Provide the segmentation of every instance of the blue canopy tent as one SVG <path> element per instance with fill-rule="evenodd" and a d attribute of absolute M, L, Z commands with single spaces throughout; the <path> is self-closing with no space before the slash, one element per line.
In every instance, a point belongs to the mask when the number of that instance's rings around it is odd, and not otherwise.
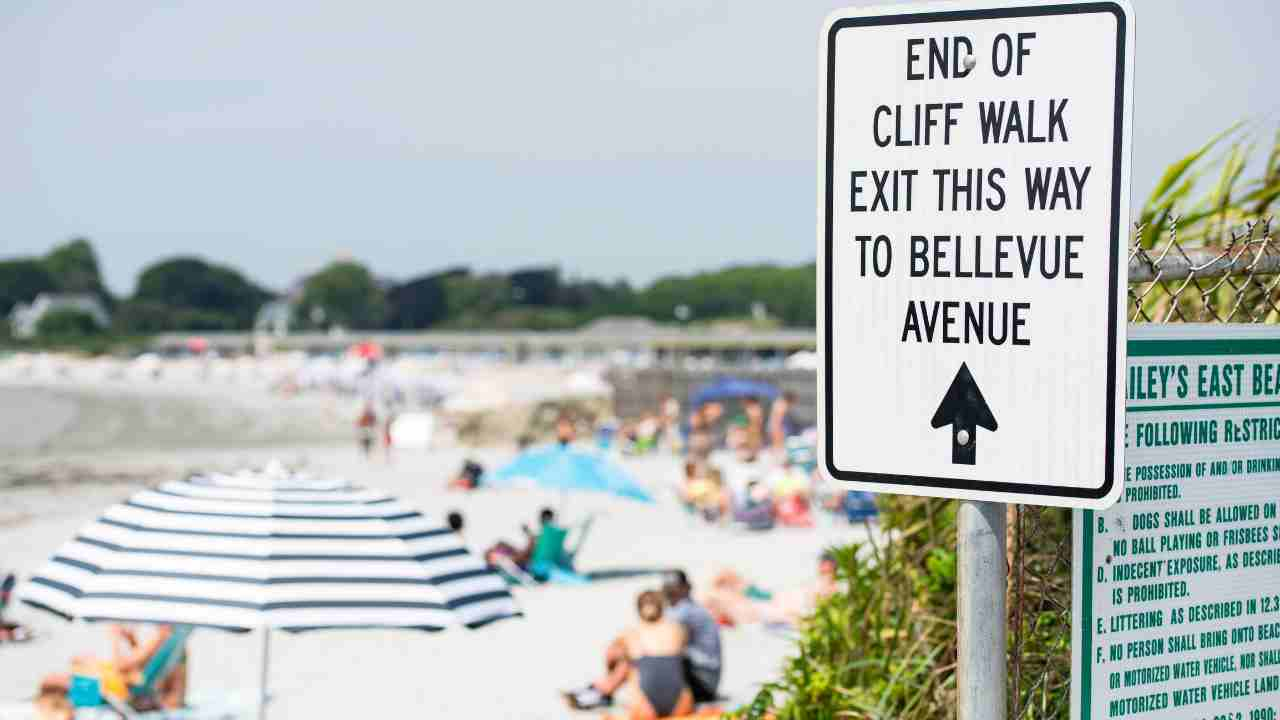
<path fill-rule="evenodd" d="M 651 494 L 624 469 L 599 452 L 584 450 L 558 444 L 553 444 L 530 449 L 521 453 L 510 463 L 495 472 L 484 481 L 495 486 L 509 486 L 524 485 L 559 491 L 563 493 L 582 491 L 606 493 L 643 502 L 653 502 Z"/>
<path fill-rule="evenodd" d="M 730 377 L 721 377 L 694 390 L 690 395 L 689 402 L 690 406 L 696 408 L 706 403 L 752 396 L 767 400 L 771 400 L 777 397 L 779 393 L 776 387 L 768 383 L 761 381 Z"/>

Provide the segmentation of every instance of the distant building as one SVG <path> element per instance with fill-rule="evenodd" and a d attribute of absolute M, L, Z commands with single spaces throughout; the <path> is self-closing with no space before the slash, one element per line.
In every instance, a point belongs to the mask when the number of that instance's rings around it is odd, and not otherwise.
<path fill-rule="evenodd" d="M 282 337 L 288 334 L 293 312 L 293 303 L 287 296 L 263 304 L 255 317 L 254 328 L 255 333 L 259 333 Z"/>
<path fill-rule="evenodd" d="M 592 321 L 578 331 L 583 335 L 635 335 L 640 336 L 652 334 L 663 329 L 659 324 L 648 318 L 635 316 L 605 316 Z"/>
<path fill-rule="evenodd" d="M 91 294 L 67 294 L 41 293 L 30 303 L 17 303 L 10 314 L 11 333 L 18 338 L 30 338 L 35 336 L 40 322 L 49 312 L 68 310 L 81 312 L 90 316 L 99 328 L 106 328 L 110 322 L 109 315 L 98 297 Z"/>

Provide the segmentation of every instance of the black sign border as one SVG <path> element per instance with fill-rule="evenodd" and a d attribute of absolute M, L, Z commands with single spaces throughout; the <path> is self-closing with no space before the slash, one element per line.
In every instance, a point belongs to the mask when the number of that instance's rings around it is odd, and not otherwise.
<path fill-rule="evenodd" d="M 1117 2 L 1097 2 L 870 16 L 844 18 L 833 23 L 828 33 L 826 73 L 824 253 L 824 314 L 825 362 L 824 397 L 825 440 L 824 461 L 826 472 L 835 479 L 894 485 L 956 489 L 969 491 L 1093 499 L 1105 498 L 1113 487 L 1116 456 L 1115 435 L 1118 270 L 1122 226 L 1119 218 L 1123 157 L 1126 51 L 1128 39 L 1127 13 Z M 832 388 L 834 357 L 832 341 L 832 265 L 834 194 L 834 114 L 836 37 L 840 29 L 937 22 L 1084 14 L 1110 12 L 1117 18 L 1111 221 L 1112 230 L 1108 306 L 1108 355 L 1105 436 L 1105 476 L 1100 488 L 1086 488 L 969 480 L 965 479 L 839 470 L 834 463 Z"/>

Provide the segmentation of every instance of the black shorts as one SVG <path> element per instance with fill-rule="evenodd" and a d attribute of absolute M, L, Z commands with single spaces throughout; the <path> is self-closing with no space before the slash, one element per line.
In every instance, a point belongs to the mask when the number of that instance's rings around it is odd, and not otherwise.
<path fill-rule="evenodd" d="M 711 702 L 718 699 L 717 690 L 718 690 L 719 672 L 695 667 L 687 657 L 682 660 L 682 664 L 685 680 L 691 691 L 695 703 Z"/>

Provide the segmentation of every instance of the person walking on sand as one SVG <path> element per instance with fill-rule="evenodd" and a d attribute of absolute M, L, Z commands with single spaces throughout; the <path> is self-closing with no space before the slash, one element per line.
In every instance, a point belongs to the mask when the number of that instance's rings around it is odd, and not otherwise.
<path fill-rule="evenodd" d="M 371 402 L 366 402 L 363 406 L 362 410 L 356 421 L 358 446 L 366 458 L 371 457 L 377 426 L 377 417 Z"/>
<path fill-rule="evenodd" d="M 796 428 L 790 414 L 795 404 L 795 394 L 787 390 L 774 401 L 770 409 L 768 421 L 768 429 L 769 443 L 778 454 L 786 455 L 785 440 L 795 434 Z"/>
<path fill-rule="evenodd" d="M 386 461 L 389 465 L 392 460 L 392 448 L 393 444 L 392 429 L 396 416 L 394 411 L 388 409 L 383 425 L 382 437 Z"/>

